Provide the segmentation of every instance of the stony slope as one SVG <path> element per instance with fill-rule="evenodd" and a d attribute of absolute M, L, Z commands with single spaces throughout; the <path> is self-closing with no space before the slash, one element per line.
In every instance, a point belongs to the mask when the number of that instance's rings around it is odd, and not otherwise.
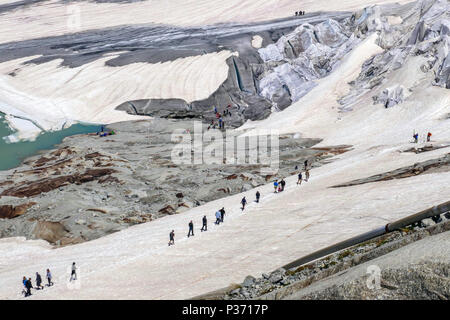
<path fill-rule="evenodd" d="M 181 214 L 185 211 L 210 201 L 242 192 L 295 173 L 295 166 L 301 167 L 306 158 L 314 168 L 327 162 L 327 158 L 348 150 L 344 147 L 317 149 L 313 147 L 319 140 L 294 138 L 291 134 L 280 138 L 280 170 L 273 174 L 264 173 L 264 165 L 245 163 L 232 165 L 222 163 L 203 165 L 178 164 L 171 157 L 175 143 L 172 137 L 173 132 L 178 129 L 194 131 L 193 122 L 176 120 L 155 119 L 148 121 L 118 123 L 109 127 L 115 131 L 116 135 L 102 138 L 95 134 L 70 136 L 56 149 L 44 152 L 27 160 L 20 167 L 0 173 L 0 237 L 24 236 L 28 239 L 43 239 L 57 245 L 64 245 L 82 242 L 98 238 L 110 233 L 119 231 L 132 225 L 151 221 L 167 215 Z"/>

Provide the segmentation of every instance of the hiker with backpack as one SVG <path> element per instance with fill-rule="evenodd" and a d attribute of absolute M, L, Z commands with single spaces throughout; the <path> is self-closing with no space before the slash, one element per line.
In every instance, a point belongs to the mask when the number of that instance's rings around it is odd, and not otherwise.
<path fill-rule="evenodd" d="M 25 297 L 27 297 L 31 295 L 32 295 L 31 292 L 31 288 L 33 288 L 31 280 L 31 278 L 27 279 L 29 280 L 26 280 L 25 284 L 26 292 Z"/>
<path fill-rule="evenodd" d="M 246 206 L 247 201 L 245 197 L 246 196 L 244 196 L 241 201 L 242 207 L 241 209 L 244 210 L 245 208 L 245 204 Z"/>

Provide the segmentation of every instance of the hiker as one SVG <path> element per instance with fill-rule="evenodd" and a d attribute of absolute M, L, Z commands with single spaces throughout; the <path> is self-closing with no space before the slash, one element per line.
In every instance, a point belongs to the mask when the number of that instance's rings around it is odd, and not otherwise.
<path fill-rule="evenodd" d="M 283 178 L 280 182 L 281 187 L 281 191 L 284 191 L 284 188 L 286 183 Z"/>
<path fill-rule="evenodd" d="M 42 280 L 41 276 L 37 271 L 36 274 L 36 285 L 37 289 L 44 289 L 44 287 L 42 285 Z"/>
<path fill-rule="evenodd" d="M 26 288 L 26 282 L 27 280 L 25 276 L 24 275 L 22 282 L 23 286 L 22 293 L 25 297 L 27 293 Z"/>
<path fill-rule="evenodd" d="M 427 142 L 430 142 L 432 134 L 430 133 L 432 132 L 428 132 L 427 135 Z"/>
<path fill-rule="evenodd" d="M 241 201 L 242 207 L 241 209 L 244 210 L 245 208 L 245 206 L 247 202 L 245 197 L 245 195 Z"/>
<path fill-rule="evenodd" d="M 414 141 L 416 143 L 418 143 L 418 133 L 416 133 L 413 135 Z"/>
<path fill-rule="evenodd" d="M 25 282 L 26 292 L 25 297 L 27 297 L 31 295 L 31 288 L 33 288 L 31 280 L 31 278 L 30 278 Z"/>
<path fill-rule="evenodd" d="M 295 170 L 298 170 L 298 165 L 296 165 L 295 168 Z"/>
<path fill-rule="evenodd" d="M 167 245 L 171 246 L 169 245 L 174 245 L 174 237 L 175 235 L 174 230 L 172 230 L 169 235 L 169 244 Z"/>
<path fill-rule="evenodd" d="M 24 289 L 23 287 L 22 294 L 24 294 L 25 298 L 27 295 L 27 290 L 26 286 L 27 280 L 25 276 L 23 276 L 23 278 L 22 282 Z"/>
<path fill-rule="evenodd" d="M 192 232 L 192 236 L 194 236 L 193 228 L 194 230 L 194 228 L 192 220 L 191 220 L 188 225 L 189 225 L 189 231 L 187 236 L 190 237 L 190 236 Z"/>
<path fill-rule="evenodd" d="M 301 184 L 299 185 L 301 185 L 302 181 L 302 174 L 301 171 L 298 175 L 298 178 L 297 185 Z"/>
<path fill-rule="evenodd" d="M 279 181 L 275 180 L 274 185 L 274 189 L 275 191 L 273 192 L 277 193 L 278 186 L 278 182 Z"/>
<path fill-rule="evenodd" d="M 309 175 L 309 171 L 308 168 L 305 172 L 305 181 L 306 183 L 309 179 L 310 173 Z"/>
<path fill-rule="evenodd" d="M 207 219 L 205 214 L 204 217 L 202 219 L 202 225 L 201 232 L 206 231 L 207 231 Z"/>
<path fill-rule="evenodd" d="M 49 269 L 47 269 L 46 274 L 46 275 L 48 282 L 48 286 L 54 285 L 53 284 L 52 280 L 51 282 L 52 278 L 52 275 Z"/>
<path fill-rule="evenodd" d="M 257 191 L 256 194 L 256 202 L 259 203 L 260 195 L 259 191 Z"/>
<path fill-rule="evenodd" d="M 214 113 L 217 114 L 218 112 L 217 107 L 214 107 Z"/>
<path fill-rule="evenodd" d="M 219 210 L 221 214 L 221 221 L 223 224 L 224 220 L 225 212 L 224 207 L 223 208 Z"/>
<path fill-rule="evenodd" d="M 308 162 L 307 158 L 304 162 L 305 171 L 307 168 Z"/>
<path fill-rule="evenodd" d="M 215 215 L 216 216 L 216 220 L 215 224 L 219 225 L 221 221 L 221 212 L 219 211 L 217 211 Z"/>
<path fill-rule="evenodd" d="M 75 263 L 74 261 L 72 265 L 71 278 L 70 276 L 70 281 L 75 280 L 77 280 L 76 268 Z"/>
<path fill-rule="evenodd" d="M 221 116 L 218 121 L 219 123 L 219 129 L 222 129 L 223 127 L 223 120 Z"/>
<path fill-rule="evenodd" d="M 295 12 L 295 16 L 298 16 L 298 12 Z"/>

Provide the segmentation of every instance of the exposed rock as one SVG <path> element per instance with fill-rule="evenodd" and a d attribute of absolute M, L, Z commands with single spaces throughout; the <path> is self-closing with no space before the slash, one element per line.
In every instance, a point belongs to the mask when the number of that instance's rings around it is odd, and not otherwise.
<path fill-rule="evenodd" d="M 185 101 L 181 99 L 150 99 L 146 100 L 140 100 L 124 102 L 115 109 L 125 111 L 130 114 L 141 115 L 147 115 L 155 117 L 168 118 L 190 118 L 199 117 L 200 113 L 196 113 L 191 110 L 191 106 Z"/>
<path fill-rule="evenodd" d="M 162 208 L 158 211 L 159 213 L 166 214 L 170 215 L 176 213 L 176 210 L 170 205 L 168 205 Z"/>
<path fill-rule="evenodd" d="M 442 171 L 446 171 L 450 170 L 450 153 L 442 157 L 435 159 L 431 159 L 426 161 L 402 168 L 369 177 L 368 178 L 358 179 L 350 182 L 332 186 L 332 188 L 341 187 L 345 187 L 380 181 L 385 181 L 395 179 L 402 179 L 421 174 L 437 172 Z"/>
<path fill-rule="evenodd" d="M 86 211 L 90 211 L 99 212 L 105 214 L 107 213 L 107 211 L 102 209 L 94 208 L 88 208 L 90 209 L 86 209 Z"/>
<path fill-rule="evenodd" d="M 443 263 L 427 261 L 416 265 L 412 265 L 406 269 L 399 269 L 395 268 L 383 269 L 381 275 L 382 280 L 380 284 L 381 289 L 375 290 L 368 289 L 366 276 L 359 279 L 339 285 L 335 285 L 315 293 L 302 296 L 302 299 L 310 300 L 335 299 L 368 299 L 372 300 L 387 299 L 438 300 L 448 300 L 450 296 L 450 281 L 448 277 L 450 270 L 450 265 Z M 395 285 L 390 284 L 395 282 Z"/>
<path fill-rule="evenodd" d="M 230 292 L 231 295 L 236 295 L 240 293 L 240 289 L 238 289 L 240 288 L 236 289 Z"/>
<path fill-rule="evenodd" d="M 250 276 L 247 276 L 244 280 L 243 284 L 241 284 L 245 287 L 249 287 L 254 284 L 255 278 L 249 275 Z"/>
<path fill-rule="evenodd" d="M 60 240 L 67 235 L 68 231 L 63 224 L 59 222 L 41 221 L 37 221 L 34 229 L 33 230 L 33 236 L 37 238 L 45 240 L 51 243 L 56 243 L 56 241 Z"/>
<path fill-rule="evenodd" d="M 16 217 L 20 216 L 26 213 L 29 208 L 36 204 L 36 202 L 30 202 L 28 203 L 27 203 L 15 206 L 11 205 L 0 205 L 0 218 L 12 219 Z"/>
<path fill-rule="evenodd" d="M 274 271 L 269 275 L 264 273 L 261 278 L 253 280 L 255 285 L 245 288 L 250 295 L 243 295 L 241 291 L 233 295 L 230 299 L 282 299 L 306 289 L 320 281 L 350 272 L 359 265 L 385 255 L 417 241 L 431 236 L 450 232 L 450 223 L 441 219 L 441 222 L 428 227 L 424 224 L 417 230 L 410 226 L 408 228 L 383 235 L 301 266 L 292 268 L 287 271 L 281 268 Z M 302 299 L 367 299 L 367 293 L 360 284 L 364 284 L 367 290 L 366 280 L 364 277 L 361 282 L 347 282 L 344 286 L 348 292 L 341 287 L 334 286 L 313 295 L 302 295 Z M 398 294 L 407 291 L 409 286 L 395 278 L 385 277 L 384 268 L 380 284 L 382 288 L 392 292 L 382 297 L 383 299 L 399 297 L 403 298 L 417 296 L 414 292 L 408 295 Z M 440 289 L 433 287 L 428 292 L 420 289 L 422 298 L 442 299 L 449 296 L 446 294 L 447 286 Z M 446 276 L 448 272 L 443 270 L 440 266 L 432 265 L 437 274 Z M 429 285 L 428 279 L 416 279 L 414 286 Z M 395 274 L 396 270 L 390 270 L 391 274 Z M 446 269 L 449 265 L 441 265 Z M 357 271 L 358 277 L 362 273 Z M 446 215 L 442 213 L 441 218 Z M 374 299 L 373 295 L 370 299 Z"/>
<path fill-rule="evenodd" d="M 87 169 L 84 173 L 80 174 L 62 176 L 55 178 L 45 178 L 28 184 L 24 183 L 21 185 L 7 189 L 0 194 L 3 196 L 26 197 L 31 197 L 57 189 L 62 186 L 65 186 L 71 184 L 80 184 L 88 182 L 99 179 L 101 177 L 109 175 L 116 171 L 112 169 Z"/>
<path fill-rule="evenodd" d="M 269 279 L 270 282 L 275 284 L 276 283 L 281 282 L 279 281 L 283 280 L 282 274 L 279 273 L 275 273 L 271 275 Z"/>

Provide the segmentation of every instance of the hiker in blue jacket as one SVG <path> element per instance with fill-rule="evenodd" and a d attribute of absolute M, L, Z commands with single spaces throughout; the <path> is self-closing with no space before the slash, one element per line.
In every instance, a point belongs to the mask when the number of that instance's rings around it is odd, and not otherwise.
<path fill-rule="evenodd" d="M 241 199 L 242 208 L 240 209 L 244 210 L 245 208 L 245 204 L 246 206 L 247 201 L 245 197 L 243 197 L 242 201 Z"/>
<path fill-rule="evenodd" d="M 27 297 L 31 295 L 31 288 L 33 288 L 31 280 L 31 278 L 30 278 L 25 282 L 26 292 L 25 297 Z"/>
<path fill-rule="evenodd" d="M 217 211 L 215 215 L 216 216 L 216 220 L 215 224 L 218 224 L 216 225 L 220 224 L 221 220 L 221 212 L 219 211 Z"/>

